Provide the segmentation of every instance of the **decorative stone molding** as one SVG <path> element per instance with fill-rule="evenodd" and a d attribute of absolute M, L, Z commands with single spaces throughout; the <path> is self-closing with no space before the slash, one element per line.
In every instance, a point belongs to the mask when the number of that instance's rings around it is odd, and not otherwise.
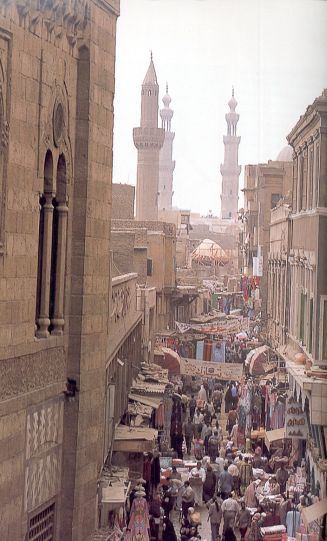
<path fill-rule="evenodd" d="M 56 495 L 60 489 L 61 467 L 61 446 L 63 438 L 63 413 L 64 407 L 63 398 L 58 398 L 30 408 L 27 413 L 26 426 L 26 456 L 25 489 L 24 510 L 28 512 L 38 507 Z"/>
<path fill-rule="evenodd" d="M 8 148 L 10 125 L 11 97 L 11 59 L 12 55 L 11 34 L 0 28 L 0 47 L 1 51 L 0 60 L 0 255 L 4 253 L 5 249 L 5 229 L 4 225 L 5 219 L 5 205 L 7 181 L 8 153 Z"/>
<path fill-rule="evenodd" d="M 68 185 L 71 183 L 73 172 L 72 149 L 69 134 L 69 103 L 67 93 L 65 87 L 60 84 L 56 81 L 53 87 L 51 97 L 48 104 L 47 114 L 42 124 L 43 125 L 38 166 L 39 172 L 39 176 L 43 177 L 44 158 L 46 154 L 47 150 L 51 150 L 56 157 L 63 152 L 66 162 L 66 181 Z M 54 171 L 54 176 L 56 175 L 56 171 Z"/>
<path fill-rule="evenodd" d="M 62 381 L 64 386 L 66 375 L 66 357 L 64 348 L 52 348 L 40 351 L 36 353 L 8 359 L 0 361 L 0 379 L 1 383 L 0 390 L 0 400 L 6 400 L 30 392 L 43 388 L 51 384 Z"/>
<path fill-rule="evenodd" d="M 87 0 L 1 0 L 2 15 L 6 17 L 10 16 L 9 11 L 11 7 L 15 6 L 18 16 L 19 25 L 23 28 L 35 34 L 42 33 L 42 29 L 45 29 L 45 36 L 46 40 L 51 41 L 57 46 L 65 35 L 72 54 L 78 38 L 84 35 L 88 25 L 90 8 Z"/>
<path fill-rule="evenodd" d="M 124 319 L 129 311 L 131 303 L 131 293 L 130 286 L 122 284 L 122 285 L 117 287 L 113 289 L 112 294 L 112 311 L 111 316 L 114 320 L 116 322 L 121 319 Z"/>

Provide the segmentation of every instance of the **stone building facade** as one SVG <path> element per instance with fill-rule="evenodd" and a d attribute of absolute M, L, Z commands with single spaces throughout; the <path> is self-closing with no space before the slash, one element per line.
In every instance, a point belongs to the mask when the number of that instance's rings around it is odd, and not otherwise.
<path fill-rule="evenodd" d="M 267 314 L 268 290 L 268 260 L 270 236 L 269 226 L 271 209 L 275 207 L 280 200 L 289 197 L 292 187 L 292 161 L 281 161 L 279 154 L 276 161 L 270 161 L 266 164 L 249 165 L 245 166 L 244 181 L 244 215 L 242 216 L 244 229 L 242 235 L 244 240 L 241 244 L 243 252 L 243 261 L 242 270 L 245 275 L 251 276 L 256 275 L 260 277 L 260 287 L 261 309 L 263 317 L 266 321 Z M 261 269 L 253 269 L 254 258 L 259 258 Z M 288 154 L 284 152 L 282 157 L 291 159 L 291 148 Z"/>
<path fill-rule="evenodd" d="M 160 330 L 174 327 L 174 310 L 172 306 L 172 296 L 176 283 L 176 225 L 162 222 L 158 222 L 130 220 L 112 220 L 112 232 L 115 240 L 113 258 L 120 267 L 120 272 L 130 272 L 123 264 L 127 259 L 133 263 L 133 270 L 142 265 L 146 262 L 146 279 L 144 283 L 144 275 L 140 273 L 138 280 L 140 285 L 156 289 L 156 308 L 155 329 Z M 132 236 L 135 240 L 133 254 L 126 259 L 126 251 L 128 240 Z"/>
<path fill-rule="evenodd" d="M 140 221 L 149 220 L 155 221 L 158 220 L 159 167 L 159 152 L 163 145 L 165 134 L 164 129 L 158 127 L 158 112 L 159 108 L 158 104 L 159 86 L 157 82 L 157 77 L 151 53 L 151 60 L 146 75 L 142 84 L 141 97 L 141 116 L 140 127 L 133 129 L 133 140 L 138 152 L 136 194 L 136 219 Z"/>
<path fill-rule="evenodd" d="M 131 185 L 127 184 L 119 184 L 113 183 L 112 188 L 112 219 L 119 219 L 123 217 L 126 219 L 133 219 L 134 217 L 135 187 Z"/>
<path fill-rule="evenodd" d="M 327 243 L 326 238 L 327 218 L 327 89 L 308 107 L 286 139 L 293 150 L 293 168 L 291 196 L 289 200 L 290 205 L 280 204 L 271 212 L 268 284 L 268 337 L 277 354 L 285 361 L 291 391 L 297 401 L 301 403 L 308 419 L 308 433 L 305 438 L 293 440 L 293 450 L 305 458 L 307 474 L 313 491 L 322 498 L 326 498 L 327 466 L 326 442 L 327 422 L 327 381 L 323 370 L 327 365 Z"/>
<path fill-rule="evenodd" d="M 290 270 L 290 302 L 288 338 L 294 347 L 301 348 L 308 358 L 315 364 L 322 364 L 327 365 L 327 243 L 326 239 L 327 223 L 327 88 L 322 95 L 315 99 L 297 123 L 287 138 L 294 151 L 293 158 L 293 195 L 291 221 L 292 233 L 289 258 Z"/>
<path fill-rule="evenodd" d="M 81 541 L 87 538 L 95 523 L 97 479 L 103 464 L 104 446 L 104 417 L 106 362 L 108 358 L 110 271 L 110 230 L 113 112 L 116 24 L 119 13 L 119 0 L 79 0 L 72 2 L 21 2 L 14 0 L 2 2 L 0 8 L 0 120 L 1 138 L 0 161 L 0 513 L 0 537 L 2 541 L 42 540 Z"/>
<path fill-rule="evenodd" d="M 291 223 L 290 218 L 291 210 L 290 206 L 281 204 L 271 210 L 270 233 L 270 241 L 268 259 L 268 291 L 267 322 L 268 340 L 273 347 L 279 347 L 286 344 L 287 337 L 289 296 L 288 285 L 289 263 L 289 249 L 291 234 Z"/>

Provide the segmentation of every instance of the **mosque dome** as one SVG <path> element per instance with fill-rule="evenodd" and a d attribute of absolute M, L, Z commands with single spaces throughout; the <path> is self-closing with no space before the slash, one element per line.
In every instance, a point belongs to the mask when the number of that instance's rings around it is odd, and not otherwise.
<path fill-rule="evenodd" d="M 276 159 L 276 161 L 287 162 L 292 162 L 293 160 L 292 156 L 293 154 L 293 150 L 291 146 L 290 145 L 286 145 L 279 153 Z"/>

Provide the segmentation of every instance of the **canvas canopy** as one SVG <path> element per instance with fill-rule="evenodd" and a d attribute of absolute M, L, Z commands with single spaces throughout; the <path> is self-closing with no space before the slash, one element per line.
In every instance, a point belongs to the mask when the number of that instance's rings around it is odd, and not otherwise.
<path fill-rule="evenodd" d="M 265 365 L 269 362 L 269 358 L 270 346 L 265 345 L 252 350 L 248 354 L 245 362 L 249 367 L 249 373 L 254 376 L 259 375 L 264 375 L 266 372 Z"/>
<path fill-rule="evenodd" d="M 161 348 L 164 355 L 164 359 L 160 359 L 160 363 L 163 368 L 168 369 L 170 377 L 172 375 L 179 375 L 180 373 L 180 358 L 179 354 L 170 348 L 164 347 Z"/>

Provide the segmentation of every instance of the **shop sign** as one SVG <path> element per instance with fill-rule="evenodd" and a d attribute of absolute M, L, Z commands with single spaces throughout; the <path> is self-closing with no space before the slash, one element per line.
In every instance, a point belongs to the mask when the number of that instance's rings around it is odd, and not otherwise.
<path fill-rule="evenodd" d="M 226 381 L 235 380 L 240 381 L 243 374 L 243 365 L 241 364 L 220 363 L 214 362 L 200 361 L 195 359 L 181 358 L 180 363 L 180 373 L 186 375 L 220 379 Z"/>
<path fill-rule="evenodd" d="M 259 257 L 253 256 L 253 276 L 260 277 L 264 276 L 263 275 L 263 256 L 257 256 Z"/>
<path fill-rule="evenodd" d="M 306 439 L 308 436 L 308 427 L 306 415 L 303 410 L 302 404 L 296 401 L 293 396 L 289 396 L 287 400 L 286 409 L 285 425 L 286 427 L 286 437 L 290 438 L 299 439 Z"/>

